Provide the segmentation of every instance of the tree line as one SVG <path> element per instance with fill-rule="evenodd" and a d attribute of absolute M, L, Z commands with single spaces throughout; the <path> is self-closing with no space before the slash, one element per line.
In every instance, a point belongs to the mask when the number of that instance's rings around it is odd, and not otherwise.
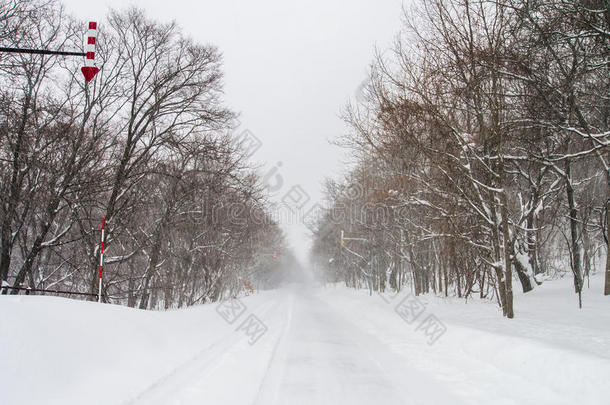
<path fill-rule="evenodd" d="M 141 9 L 111 11 L 99 30 L 95 61 L 101 70 L 95 80 L 87 85 L 80 74 L 83 58 L 0 53 L 0 275 L 3 285 L 97 293 L 102 217 L 106 219 L 104 249 L 104 299 L 142 309 L 180 307 L 219 299 L 224 295 L 276 284 L 280 262 L 294 260 L 285 247 L 284 237 L 277 223 L 271 219 L 262 183 L 247 162 L 247 152 L 235 134 L 236 116 L 223 102 L 221 54 L 214 46 L 198 44 L 183 33 L 175 23 L 164 24 L 148 19 Z M 0 45 L 20 48 L 81 51 L 86 34 L 85 23 L 68 16 L 60 3 L 54 0 L 0 1 Z M 271 254 L 274 249 L 286 252 L 275 262 Z"/>
<path fill-rule="evenodd" d="M 349 286 L 366 286 L 372 290 L 398 290 L 409 285 L 416 294 L 430 292 L 467 298 L 474 295 L 497 300 L 505 316 L 513 318 L 513 279 L 527 293 L 549 276 L 570 274 L 580 306 L 582 290 L 591 272 L 605 268 L 605 295 L 610 294 L 610 259 L 608 255 L 610 157 L 610 3 L 606 0 L 434 0 L 417 2 L 404 10 L 404 27 L 391 49 L 377 55 L 361 100 L 346 106 L 344 117 L 351 130 L 337 142 L 350 150 L 356 162 L 344 178 L 326 182 L 327 209 L 317 222 L 312 253 L 314 264 L 329 280 L 342 280 Z"/>

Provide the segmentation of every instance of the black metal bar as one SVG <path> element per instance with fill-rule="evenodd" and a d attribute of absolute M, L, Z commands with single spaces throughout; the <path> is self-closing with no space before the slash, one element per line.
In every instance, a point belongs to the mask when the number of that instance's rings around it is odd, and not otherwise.
<path fill-rule="evenodd" d="M 52 55 L 75 56 L 86 56 L 86 53 L 82 52 L 55 51 L 49 50 L 28 49 L 20 48 L 0 47 L 0 52 L 17 53 L 42 54 L 40 55 Z"/>

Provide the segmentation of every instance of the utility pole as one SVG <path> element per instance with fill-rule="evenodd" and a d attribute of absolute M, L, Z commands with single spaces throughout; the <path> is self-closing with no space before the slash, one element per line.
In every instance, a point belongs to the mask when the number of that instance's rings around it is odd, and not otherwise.
<path fill-rule="evenodd" d="M 345 246 L 345 241 L 359 241 L 367 243 L 369 247 L 369 262 L 370 268 L 368 274 L 361 269 L 361 271 L 367 278 L 369 286 L 369 292 L 372 296 L 373 282 L 372 278 L 374 273 L 373 272 L 374 265 L 373 260 L 373 248 L 371 240 L 366 238 L 355 238 L 345 237 L 344 231 L 341 229 L 340 240 L 340 246 L 347 251 L 358 257 L 366 262 L 366 259 L 361 255 L 351 250 Z"/>

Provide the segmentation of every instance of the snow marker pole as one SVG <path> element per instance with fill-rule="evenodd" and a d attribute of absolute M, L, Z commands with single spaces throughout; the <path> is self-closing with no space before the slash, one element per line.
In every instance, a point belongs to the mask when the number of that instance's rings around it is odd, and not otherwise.
<path fill-rule="evenodd" d="M 103 216 L 102 219 L 102 223 L 101 244 L 100 262 L 99 279 L 98 301 L 101 304 L 102 284 L 103 265 L 104 249 L 104 245 L 105 223 L 105 216 Z"/>
<path fill-rule="evenodd" d="M 88 27 L 88 31 L 87 42 L 85 45 L 86 58 L 85 63 L 86 66 L 95 66 L 95 51 L 97 39 L 97 22 L 89 22 Z"/>
<path fill-rule="evenodd" d="M 87 40 L 85 46 L 85 66 L 81 70 L 84 76 L 87 83 L 91 81 L 100 70 L 95 65 L 95 51 L 97 40 L 97 22 L 89 22 L 88 27 L 88 33 Z"/>

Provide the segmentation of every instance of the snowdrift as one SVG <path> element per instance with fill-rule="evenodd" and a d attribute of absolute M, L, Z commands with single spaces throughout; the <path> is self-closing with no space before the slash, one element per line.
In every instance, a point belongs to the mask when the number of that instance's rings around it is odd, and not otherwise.
<path fill-rule="evenodd" d="M 321 395 L 312 384 L 332 379 L 333 370 L 316 368 L 324 356 L 335 357 L 342 370 L 361 366 L 363 357 L 384 356 L 380 374 L 409 369 L 397 377 L 411 397 L 404 400 L 422 404 L 440 403 L 430 388 L 415 390 L 415 376 L 435 383 L 434 391 L 443 392 L 463 403 L 522 404 L 606 404 L 610 394 L 610 298 L 601 294 L 601 277 L 594 277 L 584 296 L 584 308 L 579 310 L 568 279 L 546 283 L 529 294 L 515 296 L 516 320 L 504 320 L 495 304 L 487 301 L 447 299 L 430 296 L 416 297 L 424 312 L 411 323 L 395 309 L 405 300 L 414 298 L 407 292 L 369 296 L 367 291 L 355 291 L 339 285 L 310 288 L 298 286 L 241 298 L 245 312 L 255 314 L 268 326 L 268 332 L 254 345 L 219 314 L 215 304 L 165 312 L 149 312 L 111 305 L 40 296 L 0 296 L 0 391 L 3 404 L 172 404 L 204 403 L 215 404 L 273 403 L 286 385 L 284 380 L 294 378 L 291 384 Z M 446 329 L 432 341 L 420 321 L 433 316 Z M 385 383 L 388 376 L 369 374 L 367 378 Z M 375 394 L 383 403 L 384 391 Z M 313 403 L 305 395 L 300 403 Z"/>

